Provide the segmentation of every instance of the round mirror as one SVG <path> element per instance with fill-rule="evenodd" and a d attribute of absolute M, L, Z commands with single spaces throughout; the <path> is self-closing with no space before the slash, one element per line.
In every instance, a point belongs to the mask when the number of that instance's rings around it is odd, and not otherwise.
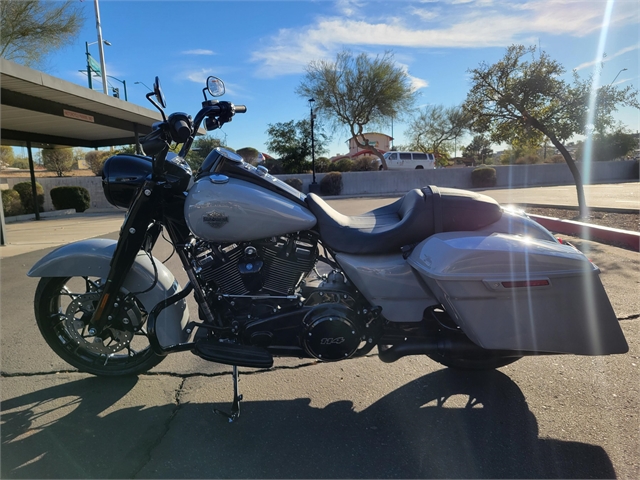
<path fill-rule="evenodd" d="M 216 77 L 210 76 L 207 80 L 207 88 L 209 92 L 213 97 L 217 97 L 222 96 L 225 92 L 225 87 L 223 81 Z"/>
<path fill-rule="evenodd" d="M 162 108 L 166 108 L 166 100 L 163 93 L 160 85 L 160 81 L 158 76 L 155 77 L 154 86 L 154 93 L 156 98 L 158 102 L 162 107 Z"/>

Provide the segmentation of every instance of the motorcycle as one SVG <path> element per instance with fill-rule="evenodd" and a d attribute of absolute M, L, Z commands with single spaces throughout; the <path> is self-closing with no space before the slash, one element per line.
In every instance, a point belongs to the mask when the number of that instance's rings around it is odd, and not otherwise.
<path fill-rule="evenodd" d="M 224 83 L 214 76 L 208 79 L 201 108 L 194 118 L 184 113 L 165 114 L 165 98 L 157 76 L 147 99 L 160 111 L 163 120 L 141 142 L 145 155 L 118 154 L 105 162 L 102 179 L 104 192 L 110 204 L 128 209 L 118 240 L 90 239 L 63 246 L 38 261 L 27 275 L 40 278 L 35 297 L 35 315 L 40 332 L 53 350 L 63 359 L 80 370 L 98 375 L 135 375 L 158 365 L 168 353 L 189 351 L 207 361 L 233 366 L 233 400 L 230 412 L 221 412 L 232 421 L 239 417 L 238 367 L 271 368 L 274 356 L 312 358 L 328 363 L 362 356 L 377 348 L 380 360 L 391 363 L 407 355 L 425 355 L 447 367 L 472 370 L 493 369 L 513 363 L 524 356 L 561 354 L 602 355 L 626 353 L 629 348 L 599 277 L 599 269 L 574 247 L 562 242 L 522 212 L 507 210 L 489 197 L 468 191 L 431 186 L 412 190 L 394 203 L 357 216 L 342 215 L 313 193 L 305 195 L 269 173 L 263 165 L 255 167 L 230 150 L 216 147 L 194 174 L 185 159 L 202 124 L 209 131 L 220 128 L 247 107 L 215 99 L 224 93 Z M 153 246 L 165 231 L 189 279 L 182 288 L 167 267 L 152 255 Z M 190 317 L 185 298 L 193 293 L 198 305 L 197 320 Z M 168 151 L 173 143 L 183 146 L 177 156 Z"/>

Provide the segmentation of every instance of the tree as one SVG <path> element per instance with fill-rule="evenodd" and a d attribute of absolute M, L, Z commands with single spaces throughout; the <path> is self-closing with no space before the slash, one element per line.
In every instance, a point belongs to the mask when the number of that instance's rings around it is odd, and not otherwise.
<path fill-rule="evenodd" d="M 58 177 L 63 177 L 65 172 L 71 171 L 74 161 L 74 153 L 72 148 L 61 148 L 57 149 L 42 149 L 41 152 L 42 161 L 45 168 L 50 171 L 54 171 Z"/>
<path fill-rule="evenodd" d="M 612 113 L 620 105 L 640 107 L 634 90 L 630 87 L 621 89 L 611 85 L 602 86 L 596 90 L 592 90 L 593 78 L 581 79 L 574 70 L 572 85 L 561 79 L 565 70 L 558 62 L 553 60 L 544 52 L 536 53 L 536 47 L 525 48 L 521 45 L 513 45 L 507 49 L 505 56 L 493 65 L 481 64 L 478 68 L 471 70 L 472 86 L 464 105 L 473 119 L 474 131 L 489 132 L 493 142 L 510 142 L 515 138 L 525 138 L 533 136 L 538 132 L 547 137 L 563 156 L 575 180 L 581 216 L 587 215 L 582 176 L 564 143 L 575 134 L 585 133 L 585 121 L 590 104 L 590 97 L 593 92 L 595 102 L 591 102 L 593 119 L 592 129 L 596 132 L 605 132 L 613 123 Z M 530 55 L 531 59 L 527 61 L 525 57 Z"/>
<path fill-rule="evenodd" d="M 97 176 L 101 176 L 104 164 L 107 158 L 111 156 L 111 151 L 92 150 L 85 154 L 85 161 L 92 172 Z"/>
<path fill-rule="evenodd" d="M 62 3 L 39 0 L 4 1 L 0 2 L 0 56 L 28 66 L 38 65 L 47 54 L 70 44 L 79 32 L 84 22 L 83 11 L 78 3 L 68 0 Z"/>
<path fill-rule="evenodd" d="M 284 173 L 303 173 L 311 168 L 311 159 L 312 155 L 311 140 L 311 125 L 310 120 L 305 119 L 296 122 L 292 120 L 288 122 L 281 122 L 274 124 L 269 124 L 266 132 L 268 136 L 267 146 L 269 151 L 279 156 Z M 320 125 L 314 122 L 315 126 L 314 136 L 315 150 L 315 155 L 322 155 L 328 151 L 325 146 L 329 139 Z"/>
<path fill-rule="evenodd" d="M 2 145 L 0 148 L 0 165 L 3 167 L 9 167 L 13 166 L 15 159 L 13 148 L 9 146 Z"/>
<path fill-rule="evenodd" d="M 307 67 L 305 76 L 297 91 L 300 96 L 314 99 L 317 113 L 328 119 L 336 126 L 340 125 L 347 126 L 358 147 L 370 151 L 379 158 L 383 168 L 387 169 L 387 165 L 382 153 L 372 146 L 364 133 L 366 126 L 373 123 L 383 123 L 392 118 L 399 118 L 410 109 L 415 99 L 415 91 L 411 85 L 410 77 L 405 70 L 394 63 L 392 54 L 388 52 L 383 55 L 372 58 L 364 53 L 357 55 L 345 50 L 337 54 L 335 62 L 322 60 L 312 61 Z"/>
<path fill-rule="evenodd" d="M 460 106 L 447 108 L 442 105 L 428 105 L 421 110 L 412 120 L 406 133 L 409 138 L 411 150 L 416 150 L 428 153 L 434 153 L 436 157 L 445 161 L 451 151 L 455 149 L 455 142 L 469 126 L 469 117 Z"/>
<path fill-rule="evenodd" d="M 610 134 L 599 134 L 595 135 L 592 144 L 592 149 L 591 158 L 596 161 L 603 161 L 614 160 L 626 156 L 634 151 L 638 146 L 638 139 L 635 135 L 618 130 Z M 578 160 L 583 161 L 585 152 L 585 145 L 583 141 L 578 147 L 575 154 Z"/>
<path fill-rule="evenodd" d="M 195 139 L 190 150 L 185 159 L 195 173 L 199 169 L 203 162 L 211 151 L 216 148 L 223 146 L 220 139 L 209 135 L 200 136 Z"/>
<path fill-rule="evenodd" d="M 493 154 L 493 150 L 491 148 L 491 144 L 490 140 L 483 135 L 477 135 L 473 138 L 472 142 L 463 149 L 463 156 L 473 158 L 480 161 L 483 165 L 487 158 Z"/>

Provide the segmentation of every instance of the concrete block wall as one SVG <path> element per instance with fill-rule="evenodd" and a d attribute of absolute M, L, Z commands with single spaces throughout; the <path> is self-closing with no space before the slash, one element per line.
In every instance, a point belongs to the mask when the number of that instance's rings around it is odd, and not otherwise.
<path fill-rule="evenodd" d="M 346 172 L 342 174 L 343 182 L 343 195 L 389 195 L 402 194 L 412 189 L 432 185 L 455 188 L 472 189 L 471 178 L 472 167 L 444 169 L 375 172 Z M 574 180 L 566 164 L 553 164 L 496 166 L 497 188 L 574 184 Z M 88 189 L 91 197 L 91 207 L 99 209 L 114 208 L 107 201 L 103 192 L 100 177 L 64 177 L 60 178 L 42 178 L 36 179 L 45 189 L 45 211 L 54 210 L 49 194 L 51 189 L 58 186 L 81 186 Z M 615 181 L 639 181 L 634 175 L 634 161 L 618 161 L 616 162 L 594 162 L 589 173 L 589 180 L 583 166 L 579 166 L 582 172 L 585 183 L 605 183 Z M 312 179 L 312 174 L 278 175 L 280 179 L 297 178 L 303 182 L 303 191 L 307 193 Z M 8 189 L 17 183 L 31 180 L 27 178 L 3 178 L 0 182 L 8 184 Z M 318 184 L 325 174 L 316 174 Z"/>
<path fill-rule="evenodd" d="M 378 194 L 382 195 L 404 193 L 414 188 L 418 188 L 428 185 L 465 189 L 472 189 L 471 174 L 475 167 L 461 167 L 444 169 L 374 172 L 346 172 L 342 174 L 343 184 L 342 195 Z M 565 163 L 558 164 L 544 164 L 501 166 L 493 166 L 496 171 L 497 188 L 521 187 L 574 184 L 573 176 Z M 585 183 L 605 183 L 613 181 L 638 180 L 634 175 L 634 161 L 618 161 L 614 162 L 593 162 L 590 172 L 584 172 L 584 165 L 579 165 Z M 278 175 L 280 179 L 299 178 L 303 183 L 303 191 L 307 192 L 313 176 L 305 173 L 304 175 Z M 316 181 L 319 183 L 325 174 L 316 174 Z"/>

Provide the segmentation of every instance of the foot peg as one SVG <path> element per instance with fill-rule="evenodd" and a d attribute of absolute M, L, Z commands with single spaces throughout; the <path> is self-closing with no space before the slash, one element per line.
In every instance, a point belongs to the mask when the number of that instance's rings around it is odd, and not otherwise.
<path fill-rule="evenodd" d="M 218 363 L 230 365 L 254 368 L 269 368 L 273 366 L 273 357 L 268 351 L 260 347 L 228 343 L 207 341 L 203 339 L 196 343 L 193 353 L 206 360 Z"/>

